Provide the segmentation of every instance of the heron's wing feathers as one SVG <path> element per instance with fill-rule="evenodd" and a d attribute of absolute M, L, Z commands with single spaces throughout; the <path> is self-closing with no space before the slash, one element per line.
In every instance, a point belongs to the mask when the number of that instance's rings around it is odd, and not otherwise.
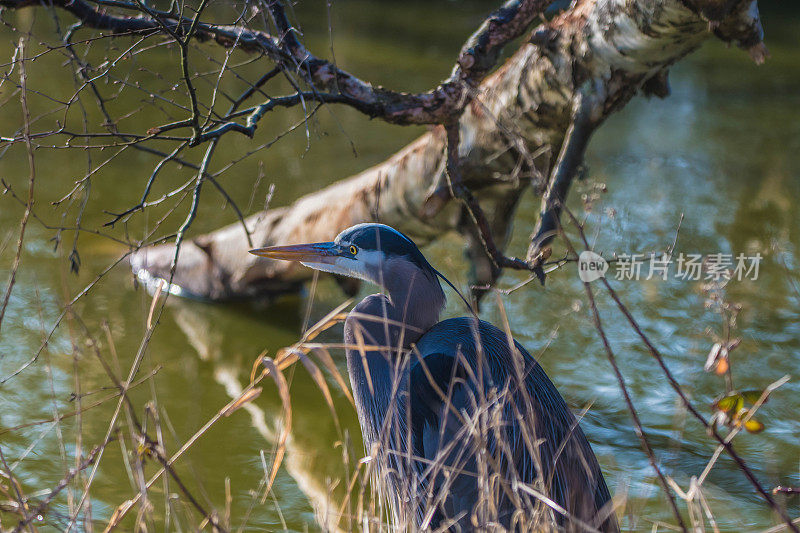
<path fill-rule="evenodd" d="M 437 323 L 416 343 L 426 367 L 417 362 L 411 368 L 411 423 L 416 424 L 414 434 L 423 436 L 422 443 L 414 442 L 415 453 L 426 460 L 444 457 L 452 470 L 467 465 L 470 473 L 478 470 L 474 464 L 476 455 L 470 447 L 479 444 L 489 453 L 483 456 L 492 462 L 486 467 L 501 479 L 515 478 L 524 483 L 533 484 L 585 522 L 594 523 L 598 511 L 610 501 L 608 490 L 590 445 L 563 398 L 537 361 L 520 345 L 508 337 L 507 333 L 488 323 L 470 318 L 453 318 Z M 463 474 L 447 480 L 430 477 L 434 490 L 450 483 L 465 494 L 472 490 L 473 502 L 484 483 L 476 483 L 475 475 Z M 498 490 L 500 519 L 515 510 L 513 504 Z M 613 514 L 597 527 L 604 531 L 617 531 Z M 478 434 L 475 425 L 478 413 L 484 413 L 484 423 L 490 425 Z M 494 436 L 499 435 L 504 441 L 499 443 Z M 440 390 L 449 400 L 443 399 Z"/>
<path fill-rule="evenodd" d="M 418 362 L 412 365 L 409 386 L 411 415 L 412 435 L 424 435 L 440 428 L 445 428 L 442 417 L 447 415 L 445 407 L 449 404 L 456 410 L 458 406 L 452 405 L 452 394 L 458 392 L 464 384 L 464 370 L 457 364 L 454 356 L 448 354 L 434 353 L 420 358 Z M 430 454 L 439 446 L 432 439 L 434 435 L 426 435 L 428 447 L 424 439 L 419 439 L 414 442 L 414 451 L 420 458 L 433 459 Z"/>
<path fill-rule="evenodd" d="M 465 370 L 455 355 L 439 353 L 428 353 L 411 366 L 409 389 L 410 395 L 410 422 L 414 441 L 412 445 L 424 483 L 425 494 L 419 495 L 426 501 L 424 506 L 432 527 L 442 523 L 443 519 L 458 521 L 468 520 L 476 482 L 476 466 L 473 452 L 470 448 L 469 423 L 464 423 L 473 411 L 474 399 Z"/>

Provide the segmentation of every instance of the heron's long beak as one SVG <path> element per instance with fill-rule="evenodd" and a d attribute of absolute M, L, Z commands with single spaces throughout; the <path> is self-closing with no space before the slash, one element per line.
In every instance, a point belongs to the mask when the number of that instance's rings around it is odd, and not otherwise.
<path fill-rule="evenodd" d="M 332 263 L 340 254 L 340 246 L 332 242 L 269 247 L 250 250 L 249 253 L 259 256 L 274 259 L 303 262 L 304 263 Z"/>

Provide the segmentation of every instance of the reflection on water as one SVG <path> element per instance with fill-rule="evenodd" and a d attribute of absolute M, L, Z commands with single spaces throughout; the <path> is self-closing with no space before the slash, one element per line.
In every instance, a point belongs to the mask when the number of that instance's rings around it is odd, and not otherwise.
<path fill-rule="evenodd" d="M 671 76 L 673 95 L 665 101 L 636 100 L 608 122 L 592 141 L 588 162 L 590 182 L 605 182 L 610 191 L 594 204 L 590 222 L 600 251 L 647 254 L 671 244 L 680 215 L 685 215 L 675 253 L 759 252 L 765 257 L 758 281 L 730 284 L 728 298 L 745 306 L 736 332 L 744 340 L 733 356 L 735 384 L 741 389 L 760 388 L 788 373 L 794 378 L 764 408 L 765 433 L 737 437 L 737 446 L 766 486 L 798 485 L 799 431 L 800 280 L 796 273 L 800 243 L 800 119 L 800 58 L 793 33 L 800 19 L 796 13 L 767 11 L 763 16 L 773 59 L 757 70 L 742 53 L 712 43 L 677 66 Z M 316 519 L 329 520 L 355 458 L 344 461 L 339 443 L 352 437 L 359 451 L 357 422 L 353 410 L 332 382 L 341 433 L 311 378 L 300 367 L 290 373 L 295 417 L 284 466 L 271 497 L 263 504 L 251 495 L 264 477 L 261 453 L 269 460 L 279 428 L 280 400 L 269 384 L 257 400 L 210 429 L 179 463 L 179 469 L 218 510 L 225 507 L 226 479 L 230 479 L 233 517 L 243 517 L 253 505 L 248 524 L 255 529 L 316 529 Z M 516 338 L 535 353 L 573 407 L 592 406 L 583 423 L 613 489 L 628 496 L 629 527 L 649 531 L 652 521 L 670 516 L 631 428 L 630 419 L 587 312 L 576 271 L 569 266 L 551 277 L 545 289 L 531 285 L 502 298 Z M 158 369 L 157 377 L 131 393 L 139 406 L 153 396 L 170 427 L 167 443 L 172 452 L 243 388 L 256 355 L 293 343 L 301 332 L 308 294 L 281 300 L 270 305 L 211 306 L 194 302 L 172 302 L 162 317 L 143 362 L 142 373 Z M 334 7 L 337 61 L 367 79 L 413 90 L 428 87 L 445 74 L 461 41 L 486 8 L 478 4 L 411 4 L 344 2 Z M 418 134 L 419 130 L 388 126 L 339 108 L 318 117 L 309 152 L 302 131 L 241 164 L 224 179 L 237 202 L 257 208 L 271 182 L 277 185 L 277 205 L 378 161 Z M 0 376 L 5 377 L 34 355 L 66 302 L 125 249 L 120 245 L 88 234 L 80 237 L 82 268 L 78 276 L 68 273 L 63 248 L 53 254 L 53 232 L 33 222 L 28 229 L 22 266 L 0 337 Z M 719 329 L 719 317 L 706 308 L 697 283 L 666 281 L 618 282 L 617 286 L 648 334 L 664 352 L 675 375 L 700 406 L 710 402 L 724 388 L 719 378 L 701 371 L 711 341 L 706 328 Z M 698 426 L 681 411 L 670 388 L 612 303 L 601 298 L 600 309 L 628 384 L 666 472 L 685 488 L 702 471 L 714 448 Z M 0 430 L 76 410 L 76 368 L 84 404 L 109 393 L 107 379 L 86 347 L 77 322 L 67 317 L 33 366 L 0 387 Z M 35 443 L 15 469 L 29 491 L 54 486 L 74 462 L 74 429 L 82 427 L 83 447 L 90 447 L 106 432 L 113 401 L 62 422 L 63 439 L 49 423 L 0 434 L 3 453 L 13 463 Z M 111 349 L 101 325 L 105 321 L 122 369 L 128 369 L 141 341 L 151 300 L 120 266 L 75 307 L 106 351 Z M 723 458 L 706 481 L 706 496 L 722 530 L 743 531 L 774 522 L 730 460 Z M 84 224 L 98 226 L 108 219 L 103 210 L 125 208 L 138 193 L 154 162 L 139 154 L 128 154 L 95 176 Z M 36 210 L 46 221 L 57 222 L 60 214 L 46 203 L 62 196 L 85 171 L 87 162 L 63 151 L 43 149 L 37 156 L 40 199 Z M 106 521 L 115 506 L 137 492 L 130 486 L 119 446 L 109 446 L 93 485 L 92 517 Z M 0 198 L 0 254 L 4 268 L 11 263 L 21 208 L 7 196 Z M 454 279 L 464 279 L 460 243 L 450 235 L 426 250 L 428 257 Z M 15 146 L 0 158 L 0 176 L 20 189 L 28 174 L 23 152 Z M 310 320 L 318 319 L 343 299 L 335 283 L 322 279 L 315 293 Z M 206 230 L 234 220 L 234 215 L 209 193 L 196 230 Z M 539 204 L 531 196 L 522 201 L 513 245 L 523 250 Z M 306 29 L 313 46 L 327 48 L 326 23 L 310 18 Z M 56 59 L 32 67 L 32 73 L 54 83 L 63 74 Z M 3 136 L 12 133 L 19 119 L 11 104 L 0 109 Z M 259 133 L 264 139 L 286 127 L 292 117 L 279 116 Z M 80 492 L 69 490 L 56 509 L 64 516 Z M 168 190 L 186 177 L 178 170 L 156 186 Z M 222 160 L 237 157 L 244 144 L 221 146 Z M 500 321 L 496 303 L 488 299 L 483 318 Z M 140 233 L 154 221 L 136 218 L 127 231 Z M 149 128 L 146 116 L 136 116 L 128 127 Z M 580 189 L 572 196 L 573 209 L 581 209 Z M 509 284 L 523 278 L 510 273 L 502 282 Z M 260 168 L 265 176 L 252 193 Z M 7 59 L 12 53 L 7 44 L 0 52 Z M 447 312 L 460 312 L 454 301 Z M 46 19 L 35 21 L 46 31 Z"/>
<path fill-rule="evenodd" d="M 342 500 L 342 492 L 334 487 L 334 480 L 347 478 L 343 464 L 341 451 L 334 448 L 332 444 L 343 439 L 343 434 L 338 432 L 332 416 L 327 420 L 318 416 L 327 410 L 319 390 L 309 381 L 301 378 L 292 381 L 292 397 L 305 399 L 293 419 L 291 436 L 287 442 L 283 465 L 288 475 L 284 483 L 293 482 L 314 509 L 317 522 L 325 525 L 327 530 L 337 530 L 336 516 Z M 247 331 L 257 325 L 248 320 L 234 322 L 224 330 L 218 327 L 219 309 L 177 301 L 171 308 L 175 321 L 201 359 L 213 365 L 213 379 L 231 399 L 238 398 L 249 381 L 247 362 L 237 358 L 231 360 L 230 355 L 239 353 L 236 339 L 252 339 Z M 278 441 L 282 422 L 282 409 L 279 400 L 266 393 L 266 398 L 245 404 L 243 408 L 250 416 L 252 426 L 263 440 L 259 445 L 266 450 L 272 449 Z M 338 409 L 347 427 L 357 427 L 357 421 L 347 402 L 339 402 Z M 299 324 L 293 323 L 295 332 Z M 242 311 L 232 311 L 236 315 Z"/>

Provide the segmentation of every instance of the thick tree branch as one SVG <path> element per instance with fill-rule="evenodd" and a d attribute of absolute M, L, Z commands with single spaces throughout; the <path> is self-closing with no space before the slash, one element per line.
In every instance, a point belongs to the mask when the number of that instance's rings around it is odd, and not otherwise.
<path fill-rule="evenodd" d="M 119 34 L 164 32 L 181 44 L 183 76 L 192 103 L 190 118 L 152 131 L 155 139 L 170 128 L 193 127 L 191 139 L 178 139 L 193 145 L 216 141 L 232 130 L 252 137 L 259 121 L 270 110 L 311 101 L 345 104 L 373 117 L 400 124 L 457 124 L 470 140 L 468 146 L 460 145 L 459 179 L 442 193 L 447 157 L 436 166 L 435 179 L 439 186 L 434 188 L 420 217 L 426 226 L 448 215 L 451 193 L 456 191 L 472 224 L 454 224 L 473 242 L 470 257 L 476 265 L 476 283 L 492 283 L 503 267 L 534 270 L 542 280 L 540 247 L 532 246 L 526 261 L 516 260 L 502 253 L 510 226 L 509 219 L 522 187 L 544 175 L 553 175 L 550 198 L 540 225 L 545 234 L 558 214 L 558 199 L 566 196 L 575 165 L 579 164 L 585 148 L 569 142 L 560 150 L 569 155 L 553 174 L 547 156 L 562 144 L 569 122 L 564 120 L 572 97 L 585 85 L 598 87 L 604 97 L 597 102 L 595 127 L 608 115 L 625 104 L 640 88 L 662 94 L 667 67 L 703 42 L 710 27 L 719 38 L 746 46 L 757 59 L 765 56 L 755 2 L 730 0 L 724 9 L 712 9 L 718 0 L 661 0 L 651 3 L 581 0 L 569 11 L 538 30 L 531 39 L 497 75 L 481 83 L 498 58 L 503 46 L 523 33 L 549 0 L 510 0 L 488 18 L 464 45 L 450 77 L 436 88 L 420 94 L 409 94 L 372 86 L 311 53 L 299 41 L 278 0 L 266 3 L 279 33 L 275 35 L 240 25 L 214 24 L 200 21 L 200 12 L 190 19 L 171 12 L 157 11 L 134 0 L 55 0 L 51 5 L 69 11 L 81 20 L 83 27 L 111 30 Z M 210 120 L 200 128 L 196 98 L 187 73 L 186 44 L 191 38 L 267 55 L 279 69 L 300 76 L 311 90 L 269 100 L 248 110 Z M 13 9 L 37 4 L 34 0 L 0 0 L 0 5 Z M 477 198 L 491 197 L 488 215 Z M 491 212 L 498 208 L 508 211 L 504 216 Z M 440 144 L 443 139 L 435 137 L 427 141 Z M 235 119 L 247 115 L 244 125 Z M 448 221 L 441 230 L 455 225 Z"/>
<path fill-rule="evenodd" d="M 546 256 L 541 252 L 553 239 L 559 231 L 560 215 L 572 182 L 582 164 L 589 139 L 599 119 L 597 111 L 597 95 L 591 94 L 591 89 L 583 89 L 575 96 L 574 111 L 562 147 L 547 188 L 543 197 L 539 218 L 532 234 L 527 259 L 532 264 L 537 264 L 537 259 Z"/>
<path fill-rule="evenodd" d="M 520 36 L 552 0 L 510 0 L 488 18 L 465 44 L 449 79 L 432 90 L 417 94 L 398 92 L 374 86 L 339 68 L 331 62 L 318 58 L 300 43 L 278 0 L 269 0 L 269 8 L 281 35 L 276 36 L 242 26 L 221 25 L 199 21 L 200 10 L 192 19 L 150 8 L 138 1 L 132 3 L 116 0 L 100 0 L 93 2 L 82 0 L 55 0 L 49 4 L 73 13 L 86 27 L 126 34 L 165 32 L 179 42 L 183 52 L 187 39 L 194 38 L 201 41 L 213 40 L 225 46 L 234 46 L 245 51 L 265 53 L 284 70 L 297 73 L 316 91 L 336 94 L 338 103 L 346 104 L 370 116 L 398 124 L 442 124 L 461 113 L 469 100 L 469 88 L 478 84 L 496 63 L 505 44 Z M 39 0 L 0 0 L 1 7 L 17 9 L 39 4 Z M 140 12 L 138 16 L 106 13 L 101 7 Z M 185 71 L 186 61 L 184 52 L 181 60 Z M 196 115 L 196 102 L 192 98 L 192 108 Z"/>
<path fill-rule="evenodd" d="M 464 183 L 460 168 L 460 160 L 458 154 L 458 150 L 460 142 L 459 135 L 459 127 L 457 123 L 448 125 L 445 128 L 447 135 L 447 153 L 446 172 L 451 196 L 462 201 L 476 226 L 479 230 L 479 236 L 487 254 L 495 267 L 500 268 L 509 267 L 519 269 L 528 269 L 528 264 L 520 259 L 507 257 L 503 254 L 493 238 L 491 226 L 479 203 L 469 188 Z"/>
<path fill-rule="evenodd" d="M 503 67 L 472 89 L 474 93 L 456 122 L 448 119 L 454 149 L 448 150 L 447 131 L 438 126 L 381 164 L 296 201 L 292 206 L 254 215 L 246 221 L 257 246 L 329 239 L 349 225 L 375 219 L 396 226 L 423 244 L 450 230 L 460 231 L 470 243 L 469 256 L 475 268 L 473 282 L 478 285 L 492 284 L 503 267 L 533 269 L 542 259 L 516 260 L 504 254 L 514 212 L 523 191 L 532 184 L 537 192 L 550 191 L 542 227 L 550 226 L 566 196 L 575 167 L 581 162 L 589 132 L 646 86 L 653 91 L 664 84 L 667 69 L 710 37 L 709 22 L 702 13 L 678 0 L 639 1 L 608 0 L 582 0 L 568 11 L 539 27 Z M 200 238 L 202 249 L 186 243 L 173 281 L 198 296 L 212 298 L 242 297 L 295 289 L 309 272 L 290 263 L 258 260 L 246 254 L 245 232 L 232 226 Z M 724 39 L 752 47 L 753 38 L 760 44 L 761 27 L 757 11 L 747 2 L 739 2 L 716 27 L 725 29 Z M 167 277 L 174 252 L 169 245 L 140 251 L 131 262 L 143 278 Z M 591 124 L 574 123 L 574 100 L 585 87 L 592 88 Z M 337 87 L 332 77 L 317 87 Z M 362 98 L 342 88 L 342 98 Z M 487 44 L 479 55 L 498 49 Z M 339 79 L 340 86 L 348 87 L 347 77 Z M 562 164 L 554 169 L 556 152 Z M 374 92 L 363 98 L 369 106 Z M 284 53 L 298 50 L 293 43 Z M 563 143 L 571 129 L 570 142 Z"/>

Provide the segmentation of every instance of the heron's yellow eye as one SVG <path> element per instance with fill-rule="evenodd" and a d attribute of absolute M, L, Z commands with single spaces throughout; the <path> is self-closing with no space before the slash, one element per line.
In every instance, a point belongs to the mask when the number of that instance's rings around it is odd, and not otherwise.
<path fill-rule="evenodd" d="M 349 250 L 351 254 L 355 256 L 357 254 L 358 250 L 356 246 L 354 245 L 350 245 Z"/>

